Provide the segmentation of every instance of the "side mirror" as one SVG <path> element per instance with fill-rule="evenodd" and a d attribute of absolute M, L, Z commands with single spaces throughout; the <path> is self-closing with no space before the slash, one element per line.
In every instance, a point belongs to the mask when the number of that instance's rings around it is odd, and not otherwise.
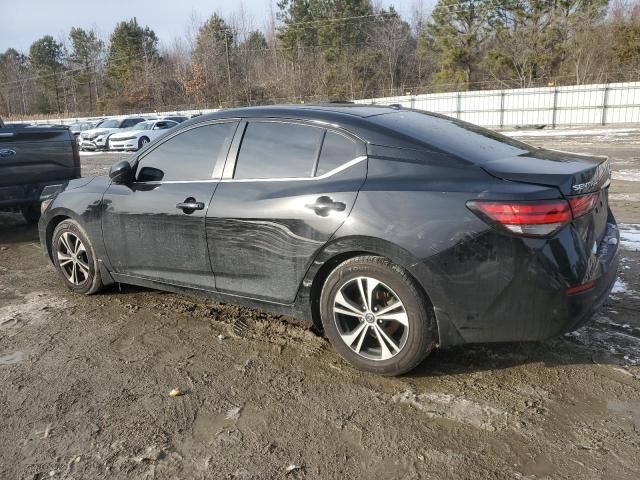
<path fill-rule="evenodd" d="M 128 161 L 124 160 L 119 162 L 118 162 L 111 167 L 109 174 L 109 176 L 113 183 L 118 184 L 126 184 L 132 181 L 134 176 L 133 171 L 131 164 Z"/>

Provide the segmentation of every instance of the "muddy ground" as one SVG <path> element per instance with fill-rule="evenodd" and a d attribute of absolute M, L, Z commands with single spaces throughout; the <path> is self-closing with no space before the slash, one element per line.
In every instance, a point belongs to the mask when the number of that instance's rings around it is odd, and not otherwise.
<path fill-rule="evenodd" d="M 355 371 L 337 356 L 324 339 L 293 323 L 264 313 L 182 296 L 122 286 L 88 298 L 69 293 L 42 256 L 35 228 L 27 227 L 17 214 L 0 215 L 0 479 L 64 478 L 87 479 L 114 478 L 436 478 L 517 478 L 640 479 L 640 251 L 640 192 L 640 181 L 628 181 L 640 173 L 640 131 L 576 137 L 532 137 L 530 143 L 565 150 L 611 155 L 615 174 L 610 200 L 625 237 L 620 279 L 604 310 L 580 331 L 547 342 L 452 348 L 434 353 L 412 374 L 398 378 L 384 378 Z M 119 155 L 83 155 L 84 175 L 102 173 Z M 172 398 L 169 391 L 180 388 L 187 394 Z"/>

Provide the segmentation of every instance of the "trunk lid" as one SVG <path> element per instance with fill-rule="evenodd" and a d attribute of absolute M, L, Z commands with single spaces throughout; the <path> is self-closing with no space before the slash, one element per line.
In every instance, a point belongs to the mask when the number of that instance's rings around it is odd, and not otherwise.
<path fill-rule="evenodd" d="M 586 155 L 541 149 L 537 149 L 515 157 L 499 158 L 485 162 L 480 166 L 493 176 L 510 181 L 557 187 L 564 196 L 580 195 L 585 193 L 594 192 L 606 187 L 610 181 L 610 165 L 607 157 Z"/>
<path fill-rule="evenodd" d="M 482 164 L 482 168 L 490 174 L 503 180 L 556 187 L 567 199 L 599 191 L 598 198 L 593 209 L 573 220 L 573 224 L 588 251 L 596 252 L 605 232 L 608 219 L 608 188 L 611 176 L 609 161 L 607 157 L 586 155 L 541 149 L 537 149 L 515 157 L 495 159 Z"/>

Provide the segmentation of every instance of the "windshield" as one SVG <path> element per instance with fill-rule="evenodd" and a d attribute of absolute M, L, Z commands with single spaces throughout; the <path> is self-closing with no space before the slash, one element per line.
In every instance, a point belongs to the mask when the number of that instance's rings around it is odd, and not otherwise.
<path fill-rule="evenodd" d="M 443 116 L 411 111 L 401 111 L 399 112 L 368 117 L 370 121 L 399 132 L 430 146 L 475 163 L 480 163 L 501 158 L 513 157 L 531 152 L 534 148 L 524 143 L 492 131 L 466 122 Z"/>
<path fill-rule="evenodd" d="M 121 120 L 113 119 L 109 119 L 111 120 L 105 120 L 101 125 L 100 123 L 100 128 L 119 128 L 121 123 Z"/>
<path fill-rule="evenodd" d="M 140 123 L 139 123 L 130 128 L 130 130 L 151 130 L 153 123 L 154 122 L 142 122 Z"/>

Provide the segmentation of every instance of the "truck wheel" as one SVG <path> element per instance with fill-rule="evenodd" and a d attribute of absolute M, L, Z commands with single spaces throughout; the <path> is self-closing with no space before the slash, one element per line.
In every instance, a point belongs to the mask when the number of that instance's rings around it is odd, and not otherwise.
<path fill-rule="evenodd" d="M 40 209 L 40 203 L 32 204 L 26 205 L 21 207 L 21 212 L 26 222 L 30 224 L 36 224 L 39 219 L 41 214 Z"/>
<path fill-rule="evenodd" d="M 55 266 L 68 288 L 74 292 L 88 295 L 99 291 L 103 286 L 94 249 L 87 235 L 79 224 L 73 220 L 64 220 L 54 230 L 51 243 L 52 258 Z"/>

